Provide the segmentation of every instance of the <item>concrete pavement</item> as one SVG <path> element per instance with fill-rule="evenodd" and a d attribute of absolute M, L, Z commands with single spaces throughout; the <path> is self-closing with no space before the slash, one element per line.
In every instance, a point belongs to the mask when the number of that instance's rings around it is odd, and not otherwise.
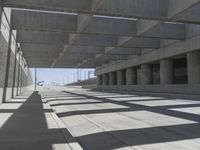
<path fill-rule="evenodd" d="M 200 101 L 196 100 L 187 99 L 167 98 L 163 96 L 154 96 L 134 94 L 126 94 L 102 92 L 88 90 L 77 87 L 58 87 L 52 88 L 41 88 L 39 93 L 30 91 L 7 102 L 0 106 L 0 150 L 72 150 L 109 150 L 113 149 L 132 150 L 199 150 L 200 148 L 200 115 Z"/>
<path fill-rule="evenodd" d="M 140 150 L 200 150 L 200 123 L 199 125 L 200 117 L 200 101 L 196 100 L 182 99 L 147 96 L 141 95 L 101 92 L 79 89 L 81 88 L 60 88 L 56 87 L 42 92 L 48 102 L 62 120 L 67 128 L 85 150 L 101 150 L 120 149 L 127 150 L 129 149 Z"/>
<path fill-rule="evenodd" d="M 68 134 L 66 129 L 59 121 L 55 116 L 54 112 L 42 98 L 38 92 L 34 92 L 30 91 L 7 102 L 1 105 L 0 106 L 0 150 L 69 150 L 73 149 L 71 145 L 77 146 L 75 142 Z M 80 147 L 76 147 L 77 150 Z"/>

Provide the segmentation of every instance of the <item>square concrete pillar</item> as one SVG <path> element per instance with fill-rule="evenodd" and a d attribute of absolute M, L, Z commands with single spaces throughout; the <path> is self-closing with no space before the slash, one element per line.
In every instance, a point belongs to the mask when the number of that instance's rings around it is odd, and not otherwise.
<path fill-rule="evenodd" d="M 103 85 L 109 85 L 109 74 L 104 74 L 103 77 Z"/>
<path fill-rule="evenodd" d="M 21 79 L 20 81 L 21 76 L 20 78 L 21 74 L 21 53 L 19 53 L 18 57 L 19 61 L 18 64 L 18 68 L 17 77 L 18 75 L 17 82 L 17 96 L 20 95 L 20 83 Z"/>
<path fill-rule="evenodd" d="M 117 83 L 117 73 L 115 72 L 110 72 L 109 75 L 109 85 L 116 85 Z"/>
<path fill-rule="evenodd" d="M 4 52 L 7 53 L 7 58 L 4 59 L 6 59 L 5 66 L 6 67 L 5 70 L 4 87 L 3 92 L 2 102 L 6 102 L 6 100 L 11 98 L 12 96 L 12 86 L 11 88 L 12 82 L 12 78 L 11 80 L 12 76 L 10 79 L 10 75 L 9 73 L 11 65 L 11 43 L 12 31 L 10 28 L 9 33 L 9 37 L 7 45 L 8 44 L 7 50 Z"/>
<path fill-rule="evenodd" d="M 136 72 L 137 70 L 137 85 L 141 85 L 141 67 L 137 67 Z"/>
<path fill-rule="evenodd" d="M 196 51 L 194 52 L 188 53 L 187 56 L 187 64 L 188 70 L 187 68 L 188 74 L 188 83 L 191 84 L 200 84 L 200 51 Z"/>
<path fill-rule="evenodd" d="M 141 67 L 141 81 L 142 85 L 152 84 L 153 82 L 153 76 L 152 69 L 150 64 L 142 64 Z"/>
<path fill-rule="evenodd" d="M 160 60 L 160 83 L 163 84 L 173 84 L 173 60 L 171 59 L 162 59 L 164 60 Z"/>
<path fill-rule="evenodd" d="M 12 90 L 12 97 L 13 99 L 15 95 L 16 97 L 15 93 L 15 89 L 16 77 L 17 71 L 16 73 L 17 67 L 17 53 L 18 49 L 17 44 L 16 42 L 15 51 L 14 64 L 13 77 Z"/>
<path fill-rule="evenodd" d="M 23 69 L 21 64 L 21 66 L 20 79 L 20 96 L 22 93 L 23 83 L 22 79 L 23 81 Z M 21 63 L 22 61 L 22 56 L 21 58 Z"/>
<path fill-rule="evenodd" d="M 125 85 L 126 83 L 126 70 L 121 70 L 117 71 L 117 85 Z"/>
<path fill-rule="evenodd" d="M 102 85 L 103 84 L 102 75 L 98 75 L 97 78 L 97 85 Z"/>
<path fill-rule="evenodd" d="M 137 72 L 136 68 L 132 68 L 134 67 L 130 68 L 127 68 L 126 73 L 126 84 L 129 85 L 136 85 L 137 83 Z"/>

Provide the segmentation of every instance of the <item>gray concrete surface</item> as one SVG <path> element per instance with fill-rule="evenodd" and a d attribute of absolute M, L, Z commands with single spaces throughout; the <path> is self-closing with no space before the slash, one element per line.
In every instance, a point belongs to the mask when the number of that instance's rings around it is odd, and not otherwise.
<path fill-rule="evenodd" d="M 199 19 L 198 15 L 199 5 L 199 1 L 190 0 L 186 1 L 174 0 L 117 0 L 85 0 L 84 2 L 80 0 L 59 1 L 37 0 L 33 2 L 28 2 L 24 0 L 4 0 L 4 6 L 14 8 L 23 8 L 12 10 L 12 28 L 18 31 L 17 39 L 21 46 L 29 62 L 29 67 L 55 67 L 60 68 L 70 67 L 93 68 L 97 67 L 97 74 L 102 74 L 123 69 L 144 63 L 181 54 L 199 49 L 199 44 L 194 41 L 199 41 Z M 89 46 L 93 47 L 94 55 L 90 55 L 82 49 Z M 81 54 L 82 58 L 77 57 L 73 47 L 79 50 L 78 54 Z M 143 56 L 143 51 L 147 51 L 151 49 L 148 56 Z M 134 59 L 128 55 L 135 55 L 138 60 L 135 63 Z M 109 65 L 109 61 L 115 61 L 114 66 Z M 125 60 L 119 66 L 117 60 Z M 69 54 L 74 58 L 80 59 L 70 59 Z M 38 53 L 33 53 L 36 48 Z M 99 47 L 103 50 L 99 53 Z M 49 54 L 45 53 L 49 48 Z M 107 67 L 103 66 L 103 64 L 108 64 Z M 191 46 L 190 42 L 195 43 Z M 173 49 L 177 49 L 176 53 Z M 198 37 L 193 38 L 194 35 Z"/>
<path fill-rule="evenodd" d="M 200 150 L 200 126 L 199 122 L 200 118 L 200 114 L 199 109 L 200 105 L 200 101 L 198 100 L 174 98 L 169 98 L 162 96 L 149 96 L 147 93 L 142 95 L 136 94 L 125 94 L 106 92 L 102 92 L 80 89 L 80 87 L 50 87 L 49 89 L 41 92 L 43 96 L 47 99 L 47 103 L 55 110 L 58 116 L 64 123 L 67 128 L 85 150 L 102 150 L 121 149 L 126 150 L 130 149 L 137 150 Z"/>
<path fill-rule="evenodd" d="M 17 43 L 16 38 L 16 31 L 13 31 L 11 27 L 11 9 L 9 8 L 3 8 L 3 6 L 0 10 L 1 17 L 0 18 L 0 48 L 1 46 L 0 53 L 0 104 L 14 97 L 14 96 L 22 94 L 26 89 L 26 87 L 33 83 L 27 81 L 30 81 L 30 72 L 29 72 L 27 67 L 27 63 L 24 57 L 22 54 L 19 43 Z"/>
<path fill-rule="evenodd" d="M 72 150 L 74 145 L 77 150 L 81 150 L 81 149 L 72 138 L 68 138 L 70 137 L 65 127 L 60 122 L 58 118 L 56 120 L 55 114 L 46 102 L 45 99 L 42 99 L 39 93 L 30 91 L 22 95 L 14 98 L 15 99 L 10 100 L 6 103 L 0 105 L 0 149 L 3 150 Z"/>

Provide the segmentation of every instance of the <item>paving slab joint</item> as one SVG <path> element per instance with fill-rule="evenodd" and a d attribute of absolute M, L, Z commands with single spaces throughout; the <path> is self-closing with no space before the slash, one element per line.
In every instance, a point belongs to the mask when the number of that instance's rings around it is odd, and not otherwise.
<path fill-rule="evenodd" d="M 52 112 L 50 113 L 52 117 L 55 121 L 59 128 L 62 129 L 61 132 L 64 137 L 65 138 L 67 143 L 71 149 L 72 150 L 83 150 L 83 149 L 73 136 L 72 136 L 66 127 L 64 123 L 57 115 L 55 109 L 53 109 L 45 98 L 46 97 L 42 97 L 43 100 L 46 104 L 47 108 L 52 110 Z"/>

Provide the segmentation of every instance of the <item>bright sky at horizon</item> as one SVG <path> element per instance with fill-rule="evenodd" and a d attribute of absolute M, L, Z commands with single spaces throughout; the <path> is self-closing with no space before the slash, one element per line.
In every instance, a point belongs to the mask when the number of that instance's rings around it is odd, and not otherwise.
<path fill-rule="evenodd" d="M 51 85 L 55 83 L 62 85 L 64 84 L 73 83 L 75 81 L 77 81 L 77 79 L 82 80 L 88 79 L 89 73 L 90 71 L 90 76 L 91 78 L 94 77 L 94 69 L 48 69 L 38 68 L 37 71 L 37 81 L 44 81 L 44 84 L 47 85 Z M 34 82 L 35 78 L 35 69 L 33 68 L 29 69 L 31 70 L 33 82 Z"/>

